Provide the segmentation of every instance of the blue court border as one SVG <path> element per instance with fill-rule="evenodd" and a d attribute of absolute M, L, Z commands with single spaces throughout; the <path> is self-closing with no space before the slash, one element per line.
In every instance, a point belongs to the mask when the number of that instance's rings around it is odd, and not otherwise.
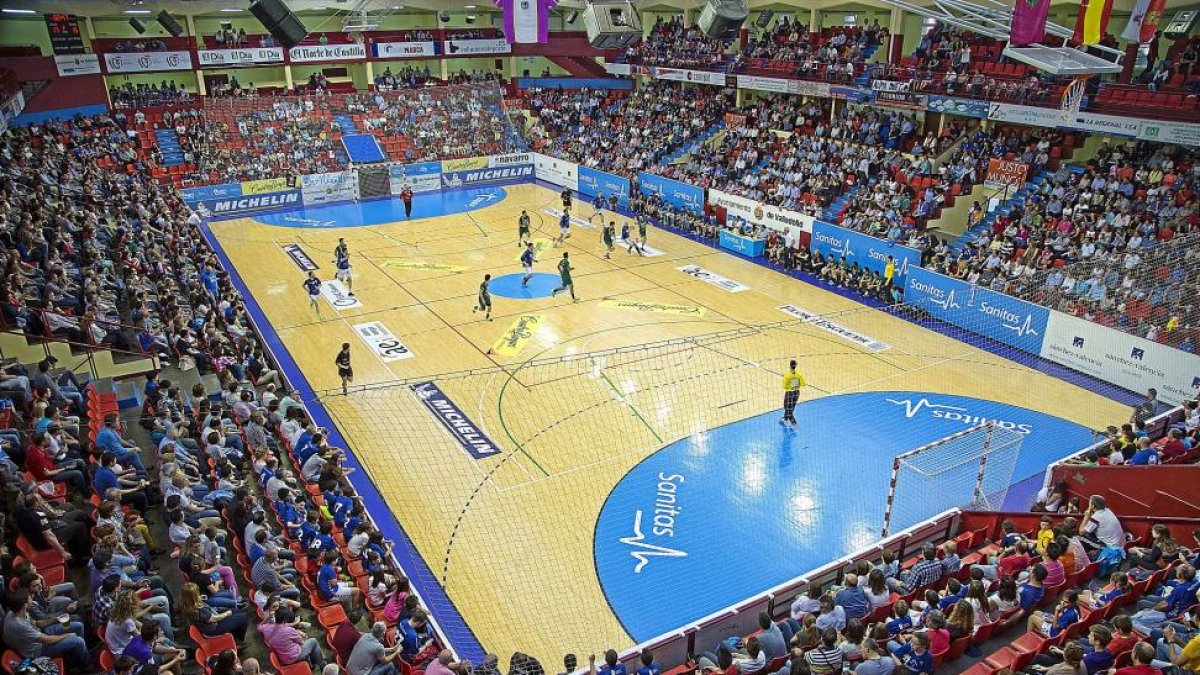
<path fill-rule="evenodd" d="M 199 229 L 229 275 L 231 283 L 242 295 L 247 311 L 266 346 L 291 387 L 298 390 L 312 420 L 329 431 L 329 444 L 346 449 L 346 464 L 356 470 L 347 477 L 362 500 L 364 506 L 386 538 L 394 542 L 393 553 L 423 602 L 431 612 L 446 638 L 460 659 L 468 659 L 475 663 L 483 663 L 484 648 L 411 540 L 350 446 L 342 436 L 335 422 L 317 398 L 314 391 L 218 240 L 213 234 L 206 219 L 202 221 Z"/>

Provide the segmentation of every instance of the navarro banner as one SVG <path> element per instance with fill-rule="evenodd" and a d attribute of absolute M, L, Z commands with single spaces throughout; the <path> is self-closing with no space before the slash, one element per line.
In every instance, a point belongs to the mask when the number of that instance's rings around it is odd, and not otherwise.
<path fill-rule="evenodd" d="M 402 58 L 431 57 L 437 55 L 436 42 L 378 42 L 371 47 L 375 57 L 382 59 Z"/>
<path fill-rule="evenodd" d="M 282 48 L 276 47 L 261 47 L 257 48 L 231 49 L 211 49 L 198 51 L 198 56 L 201 67 L 274 63 L 282 63 L 284 59 L 284 52 Z"/>
<path fill-rule="evenodd" d="M 107 74 L 167 71 L 193 70 L 193 64 L 190 52 L 186 51 L 165 51 L 163 52 L 119 53 L 104 54 L 105 68 Z"/>
<path fill-rule="evenodd" d="M 593 197 L 599 194 L 609 197 L 615 194 L 618 196 L 618 204 L 623 207 L 628 207 L 630 192 L 630 184 L 628 179 L 584 166 L 578 166 L 578 189 L 582 194 Z"/>
<path fill-rule="evenodd" d="M 683 208 L 696 212 L 702 212 L 705 201 L 704 189 L 696 186 L 644 172 L 638 172 L 639 191 L 646 196 L 657 195 L 666 202 L 678 208 Z"/>
<path fill-rule="evenodd" d="M 894 276 L 893 283 L 902 283 L 904 278 L 912 269 L 921 267 L 921 251 L 816 220 L 813 224 L 810 249 L 819 252 L 826 257 L 835 255 L 850 265 L 857 263 L 862 267 L 885 274 L 889 255 L 894 260 Z"/>
<path fill-rule="evenodd" d="M 406 185 L 415 193 L 435 191 L 441 189 L 442 162 L 426 162 L 404 165 L 393 165 L 389 167 L 390 189 L 392 194 L 400 194 Z"/>
<path fill-rule="evenodd" d="M 289 51 L 289 60 L 295 63 L 314 62 L 349 61 L 366 60 L 366 50 L 364 44 L 352 43 L 345 44 L 309 45 L 293 47 Z"/>
<path fill-rule="evenodd" d="M 905 287 L 905 302 L 920 307 L 935 317 L 955 326 L 1011 346 L 1033 355 L 1041 355 L 1050 315 L 1050 309 L 914 266 L 909 269 Z"/>
<path fill-rule="evenodd" d="M 578 178 L 579 168 L 575 163 L 542 154 L 534 153 L 533 155 L 535 174 L 536 179 L 547 181 L 555 185 L 566 187 L 572 190 L 579 190 L 579 182 Z"/>
<path fill-rule="evenodd" d="M 1029 167 L 1028 165 L 1020 162 L 998 159 L 990 159 L 984 185 L 989 189 L 999 190 L 1008 187 L 1017 188 L 1025 183 Z"/>
<path fill-rule="evenodd" d="M 1160 399 L 1171 404 L 1177 404 L 1195 397 L 1200 390 L 1200 356 L 1110 328 L 1063 313 L 1051 311 L 1040 355 L 1044 358 L 1140 394 L 1153 387 L 1158 390 Z"/>
<path fill-rule="evenodd" d="M 507 54 L 511 52 L 511 46 L 504 38 L 494 39 L 448 40 L 443 43 L 444 47 L 443 53 L 448 56 L 468 56 L 480 54 Z"/>
<path fill-rule="evenodd" d="M 359 184 L 357 172 L 353 170 L 348 171 L 307 175 L 303 177 L 301 189 L 303 204 L 308 205 L 352 200 L 359 199 Z"/>

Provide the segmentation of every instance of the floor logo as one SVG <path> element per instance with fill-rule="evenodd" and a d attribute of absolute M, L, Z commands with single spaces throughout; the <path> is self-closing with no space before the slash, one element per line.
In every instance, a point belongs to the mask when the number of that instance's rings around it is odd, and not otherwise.
<path fill-rule="evenodd" d="M 619 538 L 619 542 L 634 548 L 629 553 L 637 562 L 633 573 L 641 573 L 651 557 L 667 557 L 678 558 L 687 557 L 687 552 L 646 542 L 646 537 L 642 530 L 642 521 L 643 511 L 639 509 L 634 513 L 633 530 L 633 536 Z"/>
<path fill-rule="evenodd" d="M 924 410 L 929 410 L 928 414 L 932 417 L 961 422 L 966 425 L 971 426 L 992 422 L 1003 428 L 1026 434 L 1033 432 L 1030 424 L 998 419 L 991 419 L 984 416 L 972 414 L 966 407 L 934 403 L 923 397 L 916 400 L 910 399 L 898 399 L 886 398 L 887 402 L 905 408 L 905 419 L 911 419 Z"/>

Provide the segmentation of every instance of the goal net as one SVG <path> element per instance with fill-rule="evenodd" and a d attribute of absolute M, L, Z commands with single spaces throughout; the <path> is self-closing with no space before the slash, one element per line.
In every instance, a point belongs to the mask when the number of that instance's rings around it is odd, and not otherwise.
<path fill-rule="evenodd" d="M 1004 502 L 1025 435 L 1022 431 L 991 420 L 898 455 L 894 458 L 881 536 L 887 536 L 893 528 L 907 527 L 948 509 L 967 506 L 977 510 L 997 510 Z"/>

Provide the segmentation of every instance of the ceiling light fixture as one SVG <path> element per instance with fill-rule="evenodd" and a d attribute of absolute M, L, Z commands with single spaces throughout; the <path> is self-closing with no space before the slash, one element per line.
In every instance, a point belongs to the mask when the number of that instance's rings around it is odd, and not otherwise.
<path fill-rule="evenodd" d="M 36 14 L 35 10 L 26 9 L 4 8 L 3 7 L 2 12 L 8 14 Z"/>
<path fill-rule="evenodd" d="M 124 10 L 123 13 L 126 14 L 136 15 L 151 14 L 150 10 Z"/>
<path fill-rule="evenodd" d="M 223 8 L 219 10 L 220 12 L 229 13 L 234 13 L 242 11 L 240 8 L 230 8 L 226 7 L 228 8 Z"/>

